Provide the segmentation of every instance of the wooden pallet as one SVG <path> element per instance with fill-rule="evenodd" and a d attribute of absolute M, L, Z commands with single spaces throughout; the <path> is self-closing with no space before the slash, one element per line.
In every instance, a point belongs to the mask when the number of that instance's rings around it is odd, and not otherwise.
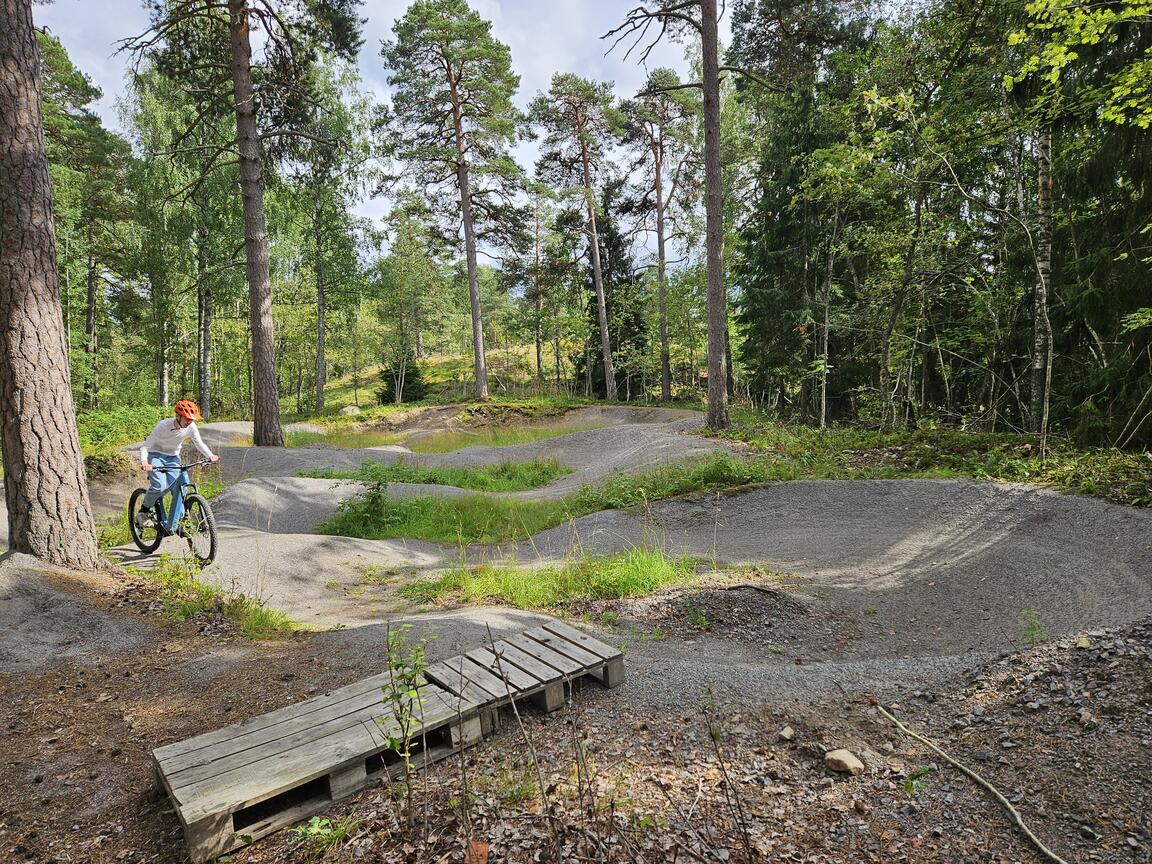
<path fill-rule="evenodd" d="M 175 804 L 193 861 L 208 860 L 326 808 L 334 801 L 357 792 L 384 775 L 402 771 L 397 754 L 389 749 L 387 740 L 401 736 L 395 717 L 384 705 L 381 688 L 387 683 L 387 675 L 377 675 L 321 696 L 153 751 L 157 776 Z M 418 720 L 408 739 L 420 750 L 414 761 L 419 768 L 480 740 L 479 703 L 447 693 L 433 683 L 420 687 L 420 703 L 412 709 Z"/>
<path fill-rule="evenodd" d="M 564 704 L 566 692 L 573 680 L 586 676 L 596 679 L 611 689 L 624 681 L 623 653 L 562 622 L 552 621 L 541 626 L 498 641 L 489 647 L 474 649 L 428 667 L 423 674 L 452 694 L 481 705 L 480 714 L 483 733 L 487 734 L 499 727 L 499 709 L 514 700 L 529 699 L 547 711 L 556 710 Z"/>

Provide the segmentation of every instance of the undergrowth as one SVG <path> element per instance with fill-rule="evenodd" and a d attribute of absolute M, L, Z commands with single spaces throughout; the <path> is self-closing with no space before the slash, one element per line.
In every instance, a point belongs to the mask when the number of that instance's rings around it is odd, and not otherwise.
<path fill-rule="evenodd" d="M 733 411 L 734 427 L 725 437 L 751 444 L 760 456 L 768 455 L 795 468 L 800 478 L 963 477 L 998 481 L 1042 484 L 1138 507 L 1152 507 L 1152 455 L 1146 452 L 1127 452 L 1112 448 L 1080 449 L 1063 437 L 1049 436 L 1047 450 L 1042 456 L 1038 436 L 930 428 L 886 433 L 849 427 L 831 427 L 823 431 L 805 426 L 785 425 L 748 410 Z"/>
<path fill-rule="evenodd" d="M 391 465 L 368 460 L 358 470 L 343 470 L 327 469 L 302 471 L 299 476 L 320 478 L 354 480 L 366 483 L 385 483 L 440 484 L 481 491 L 499 492 L 516 491 L 538 488 L 573 471 L 553 460 L 534 460 L 526 462 L 502 462 L 494 465 L 474 466 L 419 466 L 400 461 Z"/>
<path fill-rule="evenodd" d="M 416 602 L 498 603 L 524 609 L 563 609 L 578 601 L 615 599 L 648 595 L 665 586 L 691 581 L 695 573 L 694 561 L 686 558 L 673 558 L 660 551 L 641 548 L 635 548 L 609 556 L 587 556 L 561 565 L 533 568 L 514 565 L 485 564 L 475 567 L 456 567 L 436 579 L 413 582 L 400 589 L 402 595 Z"/>
<path fill-rule="evenodd" d="M 160 587 L 164 613 L 176 620 L 182 621 L 212 615 L 220 615 L 233 623 L 240 634 L 250 639 L 263 639 L 289 634 L 299 629 L 297 623 L 283 613 L 268 607 L 262 602 L 241 594 L 225 592 L 217 586 L 196 579 L 198 569 L 191 561 L 164 554 L 148 569 L 127 567 L 128 572 L 155 583 Z"/>

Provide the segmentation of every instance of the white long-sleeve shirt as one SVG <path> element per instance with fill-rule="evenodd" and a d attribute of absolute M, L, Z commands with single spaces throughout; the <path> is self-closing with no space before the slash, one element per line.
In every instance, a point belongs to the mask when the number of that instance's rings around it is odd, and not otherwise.
<path fill-rule="evenodd" d="M 181 448 L 185 441 L 190 439 L 198 451 L 207 458 L 212 458 L 214 454 L 204 443 L 194 422 L 183 428 L 178 425 L 176 418 L 167 418 L 158 422 L 141 447 L 139 453 L 141 463 L 147 463 L 149 451 L 174 456 L 179 456 Z"/>

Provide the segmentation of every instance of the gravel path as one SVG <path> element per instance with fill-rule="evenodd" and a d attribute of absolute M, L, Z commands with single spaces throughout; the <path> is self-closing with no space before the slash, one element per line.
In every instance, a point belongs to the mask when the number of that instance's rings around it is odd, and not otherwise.
<path fill-rule="evenodd" d="M 258 598 L 308 624 L 349 628 L 316 637 L 340 642 L 382 639 L 382 622 L 402 615 L 439 636 L 444 653 L 493 629 L 501 633 L 539 617 L 497 608 L 416 614 L 396 595 L 397 584 L 460 562 L 484 560 L 555 561 L 577 550 L 605 552 L 647 544 L 730 568 L 757 568 L 742 579 L 803 598 L 812 620 L 775 621 L 743 591 L 722 589 L 708 593 L 709 610 L 731 597 L 722 620 L 753 616 L 763 640 L 726 638 L 720 627 L 691 637 L 660 638 L 659 628 L 623 624 L 607 637 L 628 644 L 630 697 L 645 705 L 676 701 L 680 692 L 711 687 L 731 698 L 815 697 L 841 687 L 851 690 L 923 686 L 1022 642 L 1029 619 L 1053 636 L 1088 627 L 1115 626 L 1152 613 L 1152 513 L 1028 486 L 967 481 L 819 481 L 784 483 L 728 495 L 698 495 L 657 503 L 648 513 L 605 511 L 539 534 L 518 547 L 457 549 L 414 540 L 372 541 L 314 535 L 313 528 L 360 488 L 354 483 L 294 477 L 303 468 L 356 466 L 366 458 L 406 458 L 425 464 L 487 464 L 506 459 L 554 458 L 577 471 L 530 495 L 562 496 L 615 470 L 628 471 L 708 453 L 719 445 L 690 433 L 701 417 L 691 413 L 616 408 L 575 413 L 575 420 L 606 426 L 515 447 L 471 447 L 443 455 L 409 455 L 397 447 L 344 450 L 322 446 L 275 450 L 228 446 L 247 431 L 247 424 L 208 424 L 204 435 L 223 452 L 224 470 L 239 481 L 213 502 L 222 534 L 217 562 L 204 577 Z M 392 494 L 465 494 L 462 489 L 394 484 Z M 783 636 L 806 627 L 822 636 L 790 644 Z M 121 550 L 126 563 L 149 564 L 134 550 Z"/>

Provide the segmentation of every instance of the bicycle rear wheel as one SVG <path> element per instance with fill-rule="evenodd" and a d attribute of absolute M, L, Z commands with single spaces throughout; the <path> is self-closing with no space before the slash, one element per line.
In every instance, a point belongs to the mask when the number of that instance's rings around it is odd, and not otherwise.
<path fill-rule="evenodd" d="M 138 488 L 131 494 L 128 505 L 128 519 L 130 535 L 134 543 L 142 552 L 151 553 L 158 548 L 163 538 L 163 532 L 154 513 L 148 515 L 152 525 L 143 528 L 138 526 L 137 521 L 141 509 L 141 503 L 148 490 L 143 488 Z"/>
<path fill-rule="evenodd" d="M 184 501 L 185 509 L 179 524 L 179 532 L 188 544 L 190 550 L 201 566 L 207 565 L 213 561 L 217 550 L 217 533 L 213 514 L 206 500 L 201 495 L 193 493 L 187 496 Z"/>

